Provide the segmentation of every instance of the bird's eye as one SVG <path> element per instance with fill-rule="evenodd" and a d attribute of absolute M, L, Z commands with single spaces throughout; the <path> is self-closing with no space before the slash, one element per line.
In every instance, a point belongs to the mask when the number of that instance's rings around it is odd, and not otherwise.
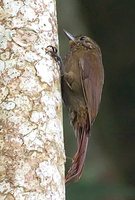
<path fill-rule="evenodd" d="M 83 37 L 80 37 L 80 41 L 84 40 L 85 38 L 85 36 L 81 36 Z"/>

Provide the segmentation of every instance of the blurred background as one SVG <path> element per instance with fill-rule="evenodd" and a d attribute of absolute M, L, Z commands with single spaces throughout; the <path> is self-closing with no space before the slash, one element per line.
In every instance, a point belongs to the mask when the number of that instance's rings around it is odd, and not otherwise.
<path fill-rule="evenodd" d="M 65 1 L 61 0 L 57 0 L 58 24 L 59 29 L 60 51 L 62 58 L 68 51 L 68 41 L 63 32 L 63 28 L 75 35 L 86 35 L 92 37 L 99 45 L 102 51 L 105 74 L 105 82 L 103 92 L 102 100 L 99 113 L 91 132 L 91 136 L 86 160 L 83 175 L 79 182 L 73 183 L 67 186 L 66 190 L 67 200 L 77 199 L 78 200 L 135 200 L 135 0 L 71 0 Z M 67 167 L 69 166 L 72 157 L 75 152 L 75 138 L 68 120 L 68 114 L 64 108 L 64 126 L 67 161 Z"/>

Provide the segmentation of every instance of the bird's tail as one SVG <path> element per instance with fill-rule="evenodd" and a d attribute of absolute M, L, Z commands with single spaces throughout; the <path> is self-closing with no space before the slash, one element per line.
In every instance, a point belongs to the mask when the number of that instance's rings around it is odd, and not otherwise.
<path fill-rule="evenodd" d="M 67 173 L 66 178 L 66 183 L 72 180 L 78 180 L 81 176 L 84 165 L 85 160 L 87 151 L 89 137 L 90 127 L 89 122 L 85 124 L 87 125 L 83 127 L 78 127 L 76 133 L 77 131 L 77 135 L 78 145 L 77 151 L 73 158 L 72 164 L 70 168 Z"/>

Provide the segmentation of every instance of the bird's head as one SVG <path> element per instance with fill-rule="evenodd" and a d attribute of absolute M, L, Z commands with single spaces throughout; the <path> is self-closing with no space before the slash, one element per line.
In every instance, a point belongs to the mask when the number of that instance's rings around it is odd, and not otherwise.
<path fill-rule="evenodd" d="M 96 41 L 93 41 L 90 37 L 84 36 L 74 36 L 70 33 L 65 30 L 64 29 L 64 33 L 65 33 L 69 40 L 69 44 L 71 48 L 76 47 L 80 48 L 78 47 L 84 47 L 88 49 L 92 49 L 96 47 L 97 46 L 98 48 L 98 45 L 94 42 Z"/>

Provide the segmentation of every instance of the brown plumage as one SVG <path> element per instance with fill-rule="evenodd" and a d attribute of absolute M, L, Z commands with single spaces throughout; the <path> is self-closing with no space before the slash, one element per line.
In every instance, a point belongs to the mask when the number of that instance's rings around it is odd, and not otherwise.
<path fill-rule="evenodd" d="M 77 150 L 73 158 L 72 164 L 66 175 L 66 182 L 79 179 L 82 173 L 83 168 L 87 150 L 90 129 L 97 115 L 101 98 L 102 89 L 104 80 L 104 74 L 102 60 L 101 52 L 99 47 L 93 40 L 88 37 L 84 36 L 79 37 L 75 37 L 66 31 L 64 31 L 70 40 L 69 39 L 70 50 L 64 62 L 64 66 L 62 80 L 62 93 L 63 99 L 67 108 L 68 108 L 70 119 L 74 128 L 75 133 L 77 140 Z"/>

